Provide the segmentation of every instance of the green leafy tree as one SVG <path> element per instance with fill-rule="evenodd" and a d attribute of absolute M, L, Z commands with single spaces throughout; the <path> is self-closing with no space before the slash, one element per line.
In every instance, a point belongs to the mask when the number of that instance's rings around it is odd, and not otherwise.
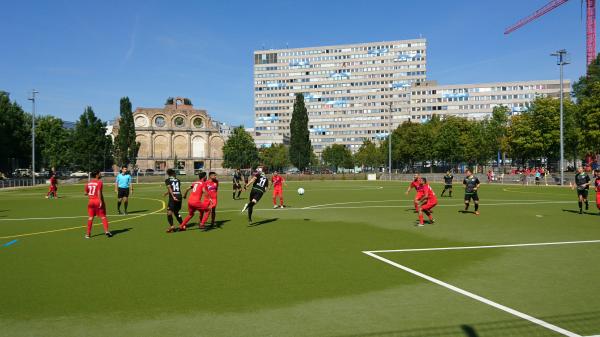
<path fill-rule="evenodd" d="M 71 136 L 70 131 L 63 127 L 63 121 L 59 118 L 51 116 L 43 116 L 36 119 L 36 155 L 39 150 L 40 155 L 35 157 L 40 159 L 39 165 L 48 169 L 68 167 L 70 163 L 72 153 L 70 144 Z"/>
<path fill-rule="evenodd" d="M 140 144 L 136 140 L 136 135 L 131 103 L 128 97 L 123 97 L 120 101 L 120 116 L 118 124 L 118 133 L 115 139 L 115 156 L 118 166 L 129 165 L 135 165 Z"/>
<path fill-rule="evenodd" d="M 267 166 L 271 171 L 276 170 L 281 171 L 290 165 L 289 157 L 288 153 L 288 149 L 285 145 L 281 144 L 273 144 L 272 146 L 265 148 L 260 149 L 259 154 L 260 159 L 261 163 Z"/>
<path fill-rule="evenodd" d="M 577 82 L 573 83 L 573 88 L 572 93 L 575 98 L 579 101 L 586 97 L 591 97 L 594 93 L 593 85 L 600 82 L 600 54 L 598 54 L 596 58 L 589 64 L 587 68 L 586 75 L 581 77 Z"/>
<path fill-rule="evenodd" d="M 259 164 L 259 154 L 253 139 L 251 135 L 245 131 L 243 125 L 235 128 L 223 147 L 223 153 L 224 159 L 223 166 L 227 168 L 251 168 Z"/>
<path fill-rule="evenodd" d="M 589 95 L 583 96 L 579 102 L 579 116 L 582 136 L 580 149 L 581 148 L 583 153 L 600 153 L 600 81 L 592 84 L 587 88 Z"/>
<path fill-rule="evenodd" d="M 352 168 L 354 167 L 352 154 L 348 148 L 343 145 L 339 144 L 333 144 L 333 145 L 324 149 L 322 154 L 322 158 L 325 163 L 334 167 L 335 172 L 340 168 Z"/>
<path fill-rule="evenodd" d="M 382 152 L 378 149 L 376 144 L 369 140 L 365 140 L 354 156 L 354 160 L 356 164 L 360 165 L 364 168 L 376 168 L 380 166 L 385 162 L 384 157 Z"/>
<path fill-rule="evenodd" d="M 0 170 L 6 173 L 10 170 L 29 166 L 31 161 L 31 119 L 16 102 L 12 102 L 8 93 L 0 90 Z"/>
<path fill-rule="evenodd" d="M 112 152 L 112 141 L 111 137 L 106 135 L 106 124 L 96 116 L 92 108 L 88 106 L 78 120 L 72 135 L 71 145 L 72 151 L 72 161 L 74 168 L 90 171 L 96 169 L 104 170 L 113 163 Z"/>
<path fill-rule="evenodd" d="M 294 106 L 290 126 L 290 142 L 289 155 L 291 163 L 301 171 L 305 169 L 310 164 L 311 154 L 313 150 L 309 137 L 308 122 L 308 115 L 304 100 L 304 96 L 300 93 L 295 96 Z"/>

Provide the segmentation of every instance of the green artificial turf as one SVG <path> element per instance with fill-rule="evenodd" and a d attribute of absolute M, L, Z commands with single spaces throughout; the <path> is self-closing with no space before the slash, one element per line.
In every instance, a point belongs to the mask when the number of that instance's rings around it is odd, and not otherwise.
<path fill-rule="evenodd" d="M 231 184 L 221 184 L 218 217 L 222 227 L 205 232 L 195 229 L 180 233 L 165 234 L 164 187 L 158 183 L 138 185 L 131 198 L 128 216 L 117 216 L 115 195 L 109 187 L 105 193 L 113 239 L 104 238 L 100 225 L 94 226 L 92 239 L 84 240 L 87 202 L 81 185 L 59 187 L 59 200 L 45 200 L 45 188 L 0 191 L 0 336 L 470 336 L 560 336 L 554 332 L 464 296 L 365 255 L 362 251 L 588 240 L 600 240 L 600 219 L 593 199 L 589 214 L 578 215 L 575 191 L 553 187 L 481 185 L 481 215 L 462 214 L 462 189 L 457 185 L 453 198 L 441 197 L 435 210 L 436 224 L 417 229 L 411 196 L 405 196 L 406 182 L 314 181 L 289 182 L 284 194 L 289 208 L 272 210 L 271 196 L 268 192 L 255 209 L 255 223 L 249 227 L 245 214 L 240 214 L 244 200 L 231 200 Z M 581 335 L 600 335 L 600 270 L 597 266 L 600 243 L 449 251 L 379 253 L 383 257 Z M 307 191 L 303 197 L 294 192 L 300 185 Z M 441 186 L 435 185 L 439 197 Z"/>

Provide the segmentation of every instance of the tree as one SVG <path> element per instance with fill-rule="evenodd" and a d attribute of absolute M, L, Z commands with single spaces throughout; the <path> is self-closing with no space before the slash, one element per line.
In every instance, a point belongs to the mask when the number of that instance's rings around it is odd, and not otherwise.
<path fill-rule="evenodd" d="M 576 97 L 578 101 L 582 100 L 585 97 L 589 97 L 593 95 L 593 85 L 600 82 L 600 53 L 587 67 L 586 75 L 581 77 L 577 82 L 573 83 L 573 89 L 572 93 L 574 97 Z"/>
<path fill-rule="evenodd" d="M 115 156 L 118 166 L 131 165 L 135 165 L 140 144 L 136 142 L 136 135 L 131 103 L 128 97 L 123 97 L 120 101 L 120 116 L 118 126 L 118 134 L 115 138 Z"/>
<path fill-rule="evenodd" d="M 334 167 L 335 172 L 340 168 L 354 168 L 352 154 L 348 148 L 343 145 L 339 144 L 333 144 L 333 145 L 324 149 L 322 154 L 322 158 L 325 163 Z"/>
<path fill-rule="evenodd" d="M 378 149 L 376 144 L 369 140 L 365 140 L 359 149 L 354 156 L 354 160 L 357 164 L 367 168 L 376 168 L 383 164 L 385 160 L 382 152 Z"/>
<path fill-rule="evenodd" d="M 36 119 L 36 159 L 39 159 L 39 163 L 42 167 L 51 168 L 60 168 L 69 166 L 71 159 L 72 152 L 70 146 L 71 135 L 69 130 L 66 130 L 63 126 L 63 121 L 59 118 L 51 116 L 43 116 Z M 38 151 L 40 155 L 37 155 Z"/>
<path fill-rule="evenodd" d="M 113 163 L 112 152 L 112 140 L 110 136 L 106 135 L 106 126 L 94 113 L 93 109 L 88 106 L 80 117 L 76 125 L 72 135 L 71 145 L 72 151 L 72 163 L 75 168 L 90 171 L 95 169 L 99 169 L 103 170 Z"/>
<path fill-rule="evenodd" d="M 310 164 L 311 154 L 313 150 L 309 137 L 308 122 L 308 114 L 304 102 L 304 98 L 302 94 L 298 93 L 295 98 L 294 106 L 290 126 L 290 142 L 289 155 L 291 163 L 300 170 L 302 171 Z"/>
<path fill-rule="evenodd" d="M 276 170 L 281 171 L 290 165 L 288 149 L 285 145 L 281 144 L 274 144 L 270 147 L 264 148 L 259 151 L 260 161 L 270 169 L 271 171 Z"/>
<path fill-rule="evenodd" d="M 223 166 L 227 168 L 251 168 L 258 165 L 259 159 L 258 151 L 251 135 L 245 131 L 243 125 L 235 128 L 223 147 L 223 153 L 224 159 Z"/>
<path fill-rule="evenodd" d="M 8 92 L 0 91 L 0 171 L 9 172 L 7 171 L 21 167 L 26 167 L 31 161 L 31 119 L 16 102 L 11 102 Z"/>
<path fill-rule="evenodd" d="M 581 132 L 583 135 L 581 143 L 581 148 L 584 153 L 600 153 L 600 82 L 590 84 L 588 96 L 583 96 L 579 102 L 579 116 L 581 128 Z"/>

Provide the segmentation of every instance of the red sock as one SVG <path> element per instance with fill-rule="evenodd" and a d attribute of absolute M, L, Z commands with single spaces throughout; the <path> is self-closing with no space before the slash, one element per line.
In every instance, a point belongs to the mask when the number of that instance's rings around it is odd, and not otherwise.
<path fill-rule="evenodd" d="M 109 224 L 106 217 L 102 217 L 104 218 L 101 218 L 103 226 L 105 233 L 109 232 Z"/>
<path fill-rule="evenodd" d="M 419 210 L 418 203 L 416 200 L 414 203 L 415 210 L 418 211 Z"/>
<path fill-rule="evenodd" d="M 88 220 L 87 227 L 87 235 L 89 236 L 91 235 L 91 231 L 93 223 L 93 220 Z"/>
<path fill-rule="evenodd" d="M 208 219 L 208 218 L 211 213 L 210 211 L 206 211 L 206 212 L 201 213 L 200 218 L 201 216 L 201 221 L 200 226 L 203 227 Z"/>
<path fill-rule="evenodd" d="M 433 221 L 433 218 L 430 212 L 429 214 L 427 214 L 429 220 L 432 221 Z"/>
<path fill-rule="evenodd" d="M 424 218 L 422 213 L 420 213 L 419 216 L 419 222 L 420 224 L 424 224 Z"/>
<path fill-rule="evenodd" d="M 273 205 L 276 206 L 277 205 L 276 198 L 277 197 L 273 197 Z"/>
<path fill-rule="evenodd" d="M 280 197 L 280 205 L 283 206 L 284 204 L 283 197 Z"/>
<path fill-rule="evenodd" d="M 186 227 L 187 223 L 192 219 L 193 215 L 193 214 L 189 213 L 180 225 L 180 228 Z"/>

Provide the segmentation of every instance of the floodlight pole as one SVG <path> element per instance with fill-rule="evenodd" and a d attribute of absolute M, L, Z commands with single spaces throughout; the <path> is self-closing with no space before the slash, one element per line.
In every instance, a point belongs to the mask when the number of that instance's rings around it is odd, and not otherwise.
<path fill-rule="evenodd" d="M 567 52 L 564 48 L 551 54 L 551 56 L 557 56 L 557 65 L 559 65 L 560 71 L 560 166 L 560 185 L 563 186 L 564 184 L 564 124 L 563 120 L 564 112 L 564 100 L 563 77 L 563 66 L 570 63 L 566 59 Z"/>
<path fill-rule="evenodd" d="M 393 123 L 393 119 L 392 110 L 393 102 L 391 101 L 387 103 L 387 104 L 389 108 L 389 127 L 388 148 L 388 171 L 389 179 L 391 182 L 392 178 L 392 141 Z"/>
<path fill-rule="evenodd" d="M 35 184 L 35 132 L 36 100 L 36 94 L 40 92 L 34 89 L 32 91 L 32 96 L 28 99 L 32 101 L 32 186 L 36 185 Z"/>

